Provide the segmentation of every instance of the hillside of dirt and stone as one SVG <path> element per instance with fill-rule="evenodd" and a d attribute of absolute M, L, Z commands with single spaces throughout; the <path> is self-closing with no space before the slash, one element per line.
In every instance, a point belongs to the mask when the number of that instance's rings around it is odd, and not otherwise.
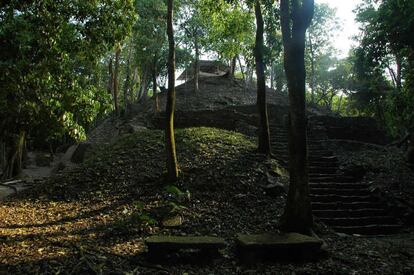
<path fill-rule="evenodd" d="M 287 96 L 268 89 L 268 103 L 273 157 L 268 159 L 255 152 L 255 136 L 257 131 L 256 98 L 254 87 L 245 87 L 241 81 L 227 78 L 201 78 L 200 94 L 193 94 L 191 82 L 177 87 L 176 135 L 178 159 L 181 172 L 179 182 L 172 184 L 165 181 L 165 167 L 163 125 L 163 113 L 155 113 L 152 99 L 131 106 L 126 118 L 109 117 L 94 128 L 88 135 L 88 140 L 77 148 L 73 147 L 51 166 L 46 178 L 39 177 L 17 193 L 3 198 L 0 207 L 0 274 L 52 273 L 77 274 L 353 274 L 414 274 L 414 236 L 412 228 L 414 201 L 414 171 L 405 163 L 402 149 L 387 145 L 391 141 L 370 118 L 340 118 L 317 108 L 308 108 L 309 172 L 312 205 L 316 223 L 315 234 L 324 241 L 322 250 L 316 259 L 306 260 L 258 261 L 249 266 L 239 260 L 236 234 L 254 234 L 279 231 L 279 224 L 285 202 L 288 185 L 287 131 L 284 123 L 288 109 Z M 165 259 L 150 259 L 145 241 L 148 237 L 161 235 L 188 236 L 209 236 L 223 238 L 226 243 L 219 256 L 214 258 L 186 253 L 173 253 Z M 161 95 L 161 106 L 165 106 L 165 95 Z"/>

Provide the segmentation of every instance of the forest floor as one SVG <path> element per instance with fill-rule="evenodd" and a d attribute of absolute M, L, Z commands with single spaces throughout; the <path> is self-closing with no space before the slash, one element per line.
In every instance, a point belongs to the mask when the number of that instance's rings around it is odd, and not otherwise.
<path fill-rule="evenodd" d="M 164 135 L 162 131 L 146 129 L 155 127 L 148 115 L 154 113 L 154 102 L 149 100 L 139 105 L 132 105 L 128 120 L 108 118 L 91 132 L 88 140 L 94 145 L 85 163 L 57 173 L 16 195 L 9 197 L 0 204 L 0 274 L 259 274 L 414 274 L 414 235 L 409 227 L 397 235 L 368 237 L 338 234 L 321 224 L 316 225 L 315 231 L 325 242 L 326 255 L 317 261 L 268 262 L 249 267 L 238 261 L 235 252 L 235 237 L 237 233 L 254 233 L 277 232 L 286 197 L 284 191 L 278 195 L 266 194 L 265 186 L 276 181 L 287 185 L 286 173 L 277 162 L 256 153 L 255 138 L 231 131 L 202 127 L 176 130 L 177 150 L 181 173 L 179 181 L 173 185 L 165 181 Z M 397 149 L 357 144 L 350 146 L 334 140 L 331 145 L 344 167 L 364 167 L 365 180 L 390 194 L 390 201 L 398 197 L 409 202 L 414 196 L 412 188 L 414 175 L 403 162 L 402 153 Z M 199 94 L 193 94 L 191 83 L 177 87 L 177 112 L 218 111 L 216 120 L 221 121 L 222 109 L 246 105 L 254 106 L 256 100 L 254 87 L 243 88 L 242 81 L 216 78 L 201 80 Z M 145 238 L 156 234 L 191 235 L 210 235 L 225 238 L 228 245 L 222 252 L 223 256 L 213 261 L 195 264 L 195 258 L 185 259 L 173 255 L 169 261 L 159 264 L 150 263 L 146 256 Z M 286 95 L 269 94 L 269 103 L 280 109 L 287 105 Z M 322 110 L 312 109 L 310 113 L 323 114 Z M 165 106 L 165 95 L 161 95 L 161 106 Z M 172 220 L 176 222 L 175 227 L 166 223 Z"/>
<path fill-rule="evenodd" d="M 177 144 L 181 173 L 180 180 L 174 185 L 167 184 L 164 179 L 164 147 L 162 130 L 147 130 L 124 136 L 112 144 L 96 147 L 86 162 L 78 167 L 56 176 L 31 189 L 10 198 L 0 205 L 0 274 L 50 274 L 54 273 L 77 274 L 285 274 L 412 274 L 414 270 L 414 235 L 408 232 L 394 236 L 369 238 L 334 233 L 322 225 L 318 225 L 316 232 L 326 243 L 327 254 L 318 261 L 304 262 L 284 262 L 262 263 L 255 266 L 246 266 L 239 262 L 234 252 L 234 240 L 237 233 L 277 232 L 280 216 L 283 211 L 286 195 L 268 196 L 263 187 L 269 183 L 269 175 L 286 184 L 285 173 L 275 160 L 267 159 L 255 152 L 255 140 L 239 133 L 209 128 L 190 128 L 177 131 Z M 144 239 L 155 234 L 194 235 L 210 235 L 224 237 L 229 245 L 222 252 L 224 256 L 212 262 L 199 265 L 181 261 L 177 258 L 163 264 L 152 264 L 146 261 Z M 164 220 L 173 216 L 181 218 L 182 224 L 172 228 L 163 225 Z"/>

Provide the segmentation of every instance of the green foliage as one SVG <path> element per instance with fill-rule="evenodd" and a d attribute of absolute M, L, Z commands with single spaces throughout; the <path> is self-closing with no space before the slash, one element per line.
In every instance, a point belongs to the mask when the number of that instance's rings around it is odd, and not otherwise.
<path fill-rule="evenodd" d="M 407 130 L 414 126 L 413 102 L 414 98 L 414 58 L 414 43 L 412 32 L 414 25 L 414 2 L 409 0 L 386 0 L 378 1 L 366 0 L 357 8 L 357 20 L 362 24 L 363 36 L 359 39 L 360 43 L 359 47 L 355 49 L 354 70 L 358 84 L 355 88 L 356 92 L 353 97 L 354 105 L 377 118 L 384 123 L 393 135 L 403 134 Z"/>
<path fill-rule="evenodd" d="M 201 13 L 201 17 L 209 19 L 207 27 L 207 35 L 209 44 L 208 50 L 217 52 L 219 57 L 226 60 L 230 60 L 235 56 L 241 54 L 252 54 L 254 43 L 254 16 L 249 8 L 241 3 L 236 3 L 232 4 L 225 1 L 221 1 L 203 0 L 200 7 Z"/>
<path fill-rule="evenodd" d="M 31 132 L 41 128 L 46 137 L 57 137 L 67 134 L 76 139 L 85 139 L 85 127 L 98 116 L 106 112 L 109 98 L 104 90 L 98 88 L 95 82 L 96 76 L 95 69 L 98 61 L 116 42 L 122 40 L 129 32 L 134 16 L 131 0 L 92 1 L 75 2 L 68 1 L 41 1 L 27 2 L 11 1 L 0 7 L 0 40 L 5 42 L 0 45 L 0 78 L 1 88 L 0 103 L 2 107 L 0 114 L 4 122 L 3 126 L 12 135 L 22 129 Z"/>

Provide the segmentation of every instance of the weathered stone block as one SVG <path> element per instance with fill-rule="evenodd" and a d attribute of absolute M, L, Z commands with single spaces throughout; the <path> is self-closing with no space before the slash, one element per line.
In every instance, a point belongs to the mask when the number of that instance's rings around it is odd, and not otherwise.
<path fill-rule="evenodd" d="M 265 234 L 251 235 L 237 234 L 237 251 L 242 263 L 251 264 L 257 261 L 264 260 L 289 259 L 293 260 L 311 259 L 318 255 L 322 245 L 322 241 L 316 238 L 296 233 L 287 233 L 285 234 Z"/>

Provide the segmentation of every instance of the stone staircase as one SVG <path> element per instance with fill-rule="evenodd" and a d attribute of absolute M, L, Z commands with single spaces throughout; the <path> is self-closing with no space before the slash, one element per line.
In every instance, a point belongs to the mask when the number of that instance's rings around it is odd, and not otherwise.
<path fill-rule="evenodd" d="M 313 124 L 308 131 L 309 169 L 309 182 L 313 213 L 318 221 L 332 227 L 335 231 L 350 234 L 375 235 L 394 233 L 401 229 L 401 226 L 396 218 L 390 215 L 387 207 L 372 195 L 367 184 L 362 183 L 354 176 L 341 174 L 337 157 L 331 151 L 327 149 L 324 142 L 327 138 L 326 133 L 322 124 Z M 280 160 L 287 168 L 288 162 L 288 135 L 286 129 L 281 126 L 271 122 L 270 125 L 272 152 L 277 159 Z"/>

